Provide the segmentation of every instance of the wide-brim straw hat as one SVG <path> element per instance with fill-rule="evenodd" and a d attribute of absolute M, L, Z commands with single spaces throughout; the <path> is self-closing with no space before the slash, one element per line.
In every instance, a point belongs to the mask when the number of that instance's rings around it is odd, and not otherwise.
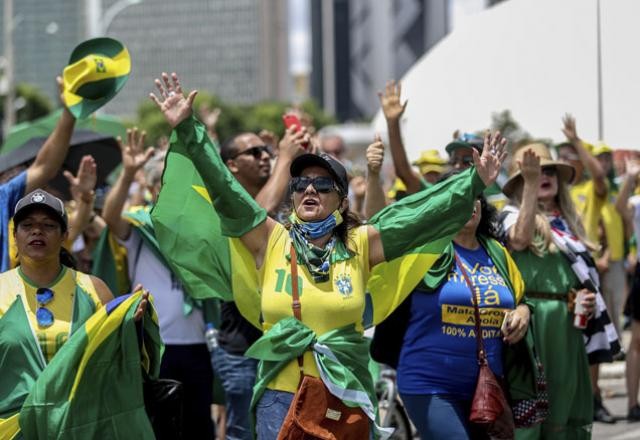
<path fill-rule="evenodd" d="M 539 143 L 535 143 L 524 146 L 516 151 L 512 159 L 509 171 L 509 177 L 503 186 L 502 191 L 507 197 L 512 197 L 518 182 L 521 178 L 521 172 L 518 163 L 523 159 L 525 151 L 532 150 L 540 159 L 540 167 L 553 166 L 557 169 L 557 177 L 567 183 L 571 182 L 574 176 L 575 170 L 570 164 L 555 160 L 551 157 L 550 150 L 545 144 Z"/>

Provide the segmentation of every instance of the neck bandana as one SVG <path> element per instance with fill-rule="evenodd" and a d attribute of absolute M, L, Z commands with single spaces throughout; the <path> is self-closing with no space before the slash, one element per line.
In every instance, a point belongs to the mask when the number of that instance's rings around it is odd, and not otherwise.
<path fill-rule="evenodd" d="M 307 267 L 315 282 L 325 282 L 329 280 L 330 265 L 332 261 L 332 254 L 335 247 L 341 248 L 345 246 L 340 246 L 341 242 L 333 235 L 329 241 L 323 248 L 313 245 L 309 240 L 321 237 L 333 231 L 337 226 L 343 222 L 341 214 L 336 210 L 324 220 L 313 222 L 306 222 L 300 219 L 294 212 L 289 218 L 291 222 L 290 236 L 294 246 L 298 255 L 298 263 L 303 264 Z"/>

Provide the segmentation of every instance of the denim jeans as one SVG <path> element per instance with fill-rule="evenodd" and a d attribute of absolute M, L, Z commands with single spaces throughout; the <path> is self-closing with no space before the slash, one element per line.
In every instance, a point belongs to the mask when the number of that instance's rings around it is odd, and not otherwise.
<path fill-rule="evenodd" d="M 410 395 L 401 393 L 401 397 L 408 414 L 418 431 L 421 439 L 431 439 L 464 440 L 482 438 L 487 438 L 469 426 L 468 419 L 471 401 L 448 395 Z"/>
<path fill-rule="evenodd" d="M 278 391 L 267 389 L 259 401 L 256 406 L 256 428 L 257 440 L 276 440 L 292 401 L 294 397 L 293 393 Z"/>
<path fill-rule="evenodd" d="M 216 347 L 211 354 L 211 360 L 214 370 L 220 379 L 225 393 L 227 421 L 226 440 L 251 440 L 250 411 L 250 404 L 256 375 L 257 361 L 247 357 L 230 354 L 220 347 Z"/>

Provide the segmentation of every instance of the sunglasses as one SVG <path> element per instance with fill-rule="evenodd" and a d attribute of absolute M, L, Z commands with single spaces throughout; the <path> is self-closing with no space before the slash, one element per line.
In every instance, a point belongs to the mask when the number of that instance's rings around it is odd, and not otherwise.
<path fill-rule="evenodd" d="M 290 188 L 292 192 L 302 193 L 305 192 L 309 185 L 312 185 L 315 190 L 319 193 L 329 193 L 335 190 L 337 191 L 337 187 L 335 181 L 331 177 L 323 176 L 313 178 L 305 177 L 293 177 L 290 183 Z"/>
<path fill-rule="evenodd" d="M 546 166 L 541 168 L 541 173 L 546 176 L 551 177 L 555 176 L 557 175 L 557 171 L 555 166 Z"/>
<path fill-rule="evenodd" d="M 241 155 L 250 155 L 257 159 L 261 158 L 266 151 L 270 158 L 273 158 L 273 153 L 270 147 L 266 145 L 257 146 L 251 147 L 243 151 L 238 153 L 231 157 L 231 159 L 234 159 Z"/>
<path fill-rule="evenodd" d="M 52 312 L 44 306 L 51 302 L 54 296 L 54 292 L 48 288 L 38 288 L 36 292 L 36 299 L 38 304 L 38 308 L 36 312 L 36 318 L 37 322 L 40 327 L 50 327 L 54 322 L 54 316 Z"/>

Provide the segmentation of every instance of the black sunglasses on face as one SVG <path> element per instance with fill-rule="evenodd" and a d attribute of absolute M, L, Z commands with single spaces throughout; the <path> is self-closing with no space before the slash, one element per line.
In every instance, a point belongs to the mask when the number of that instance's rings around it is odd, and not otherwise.
<path fill-rule="evenodd" d="M 273 153 L 270 147 L 266 145 L 259 145 L 261 146 L 256 146 L 248 148 L 245 150 L 234 155 L 229 159 L 234 159 L 241 155 L 252 155 L 256 159 L 260 159 L 265 151 L 268 154 L 270 158 L 273 158 Z"/>
<path fill-rule="evenodd" d="M 313 178 L 305 177 L 296 177 L 292 178 L 290 185 L 291 191 L 301 193 L 305 192 L 309 185 L 312 185 L 315 190 L 319 193 L 329 193 L 337 189 L 335 181 L 331 177 L 323 176 Z"/>

